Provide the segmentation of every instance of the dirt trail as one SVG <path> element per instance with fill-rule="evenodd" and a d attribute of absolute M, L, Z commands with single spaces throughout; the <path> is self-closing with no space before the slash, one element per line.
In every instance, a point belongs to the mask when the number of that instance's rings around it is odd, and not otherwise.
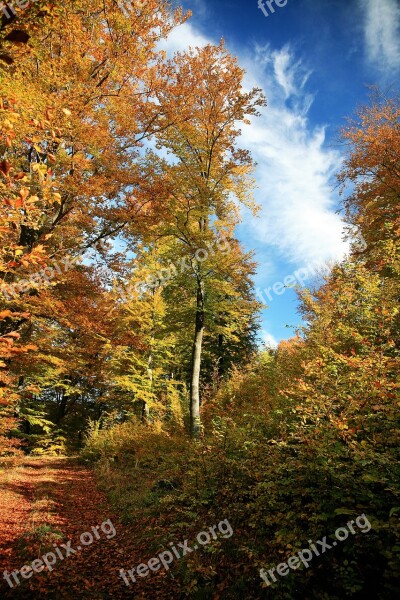
<path fill-rule="evenodd" d="M 110 508 L 104 496 L 98 489 L 91 471 L 70 459 L 62 458 L 39 458 L 24 460 L 14 468 L 0 472 L 0 598 L 26 599 L 45 598 L 57 600 L 68 599 L 116 599 L 149 597 L 148 581 L 138 588 L 126 587 L 119 575 L 119 569 L 139 564 L 142 558 L 135 544 L 135 533 L 141 525 L 127 526 L 121 524 L 117 516 Z M 19 585 L 10 574 L 12 589 L 3 576 L 3 572 L 21 568 L 40 558 L 47 552 L 53 552 L 56 562 L 51 573 L 47 568 L 41 573 L 24 571 L 31 578 L 25 579 L 18 573 Z M 92 542 L 85 546 L 81 542 L 81 535 L 86 532 L 90 534 L 82 539 L 84 543 Z M 59 557 L 54 545 L 58 547 L 64 560 Z M 77 552 L 70 551 L 61 545 L 69 546 Z"/>

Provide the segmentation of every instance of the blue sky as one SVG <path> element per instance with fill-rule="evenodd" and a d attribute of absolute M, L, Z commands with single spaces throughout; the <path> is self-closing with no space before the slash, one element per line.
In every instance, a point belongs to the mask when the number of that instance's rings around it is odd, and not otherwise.
<path fill-rule="evenodd" d="M 250 149 L 257 163 L 255 199 L 262 208 L 257 219 L 245 213 L 242 225 L 238 229 L 238 236 L 248 249 L 254 249 L 259 266 L 255 283 L 259 290 L 269 289 L 289 276 L 305 278 L 305 269 L 312 273 L 315 265 L 339 260 L 346 254 L 347 246 L 343 239 L 343 224 L 337 211 L 340 202 L 334 175 L 340 167 L 344 149 L 338 142 L 338 132 L 358 106 L 368 101 L 370 86 L 377 85 L 388 95 L 395 90 L 400 72 L 400 0 L 288 0 L 284 7 L 272 2 L 275 12 L 271 12 L 265 0 L 263 4 L 268 16 L 258 7 L 258 0 L 184 0 L 177 3 L 192 11 L 192 19 L 172 33 L 166 44 L 167 52 L 218 42 L 223 37 L 230 51 L 238 56 L 240 64 L 247 70 L 245 87 L 262 87 L 267 97 L 268 105 L 258 120 L 243 129 L 241 146 Z M 295 327 L 301 323 L 295 292 L 290 288 L 279 295 L 272 290 L 263 293 L 270 308 L 263 312 L 263 339 L 272 344 L 292 336 Z"/>

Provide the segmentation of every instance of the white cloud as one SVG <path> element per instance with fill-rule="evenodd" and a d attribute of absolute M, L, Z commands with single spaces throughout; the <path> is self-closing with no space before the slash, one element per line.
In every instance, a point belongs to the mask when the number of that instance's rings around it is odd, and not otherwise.
<path fill-rule="evenodd" d="M 325 127 L 312 127 L 307 117 L 314 98 L 304 88 L 310 73 L 300 61 L 296 59 L 288 46 L 272 53 L 267 46 L 256 48 L 255 56 L 248 60 L 246 86 L 261 85 L 266 90 L 268 105 L 254 124 L 243 129 L 243 144 L 252 150 L 253 155 L 258 164 L 256 177 L 259 188 L 256 192 L 256 200 L 262 207 L 261 215 L 248 221 L 256 240 L 275 247 L 290 261 L 301 264 L 318 260 L 323 261 L 342 258 L 348 247 L 342 240 L 344 224 L 335 212 L 336 197 L 333 191 L 333 176 L 342 161 L 339 152 L 325 147 Z"/>
<path fill-rule="evenodd" d="M 299 91 L 302 91 L 312 71 L 307 71 L 303 69 L 302 62 L 293 63 L 293 58 L 291 54 L 289 46 L 286 45 L 281 51 L 276 51 L 272 53 L 272 59 L 276 81 L 283 89 L 285 93 L 285 99 L 288 99 L 292 95 L 297 95 L 298 91 L 295 82 L 295 80 L 300 72 L 304 73 L 300 86 Z M 262 49 L 263 48 L 258 48 L 258 55 Z"/>
<path fill-rule="evenodd" d="M 277 348 L 278 344 L 278 342 L 274 336 L 264 329 L 262 329 L 261 332 L 261 338 L 263 345 L 273 348 Z"/>
<path fill-rule="evenodd" d="M 400 6 L 397 0 L 381 0 L 378 2 L 375 0 L 360 0 L 361 8 L 364 15 L 364 32 L 367 55 L 369 60 L 383 72 L 391 70 L 398 70 L 400 67 Z"/>
<path fill-rule="evenodd" d="M 177 51 L 181 52 L 188 49 L 190 45 L 191 48 L 202 47 L 214 42 L 210 39 L 208 39 L 195 29 L 193 25 L 189 22 L 185 22 L 184 24 L 177 27 L 172 31 L 167 40 L 162 40 L 159 45 L 160 49 L 166 50 L 168 56 L 170 56 Z"/>

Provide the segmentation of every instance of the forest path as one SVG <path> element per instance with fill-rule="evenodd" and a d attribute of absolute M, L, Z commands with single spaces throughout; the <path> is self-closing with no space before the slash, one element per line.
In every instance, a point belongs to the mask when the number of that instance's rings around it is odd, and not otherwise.
<path fill-rule="evenodd" d="M 32 600 L 43 598 L 58 600 L 71 599 L 110 599 L 166 597 L 160 589 L 158 594 L 154 586 L 166 584 L 158 577 L 152 581 L 141 580 L 127 588 L 119 574 L 120 568 L 128 569 L 142 562 L 146 548 L 139 549 L 140 521 L 130 525 L 122 524 L 101 491 L 97 488 L 93 472 L 73 459 L 61 457 L 53 458 L 22 458 L 16 466 L 0 471 L 0 597 Z M 52 572 L 45 568 L 42 572 L 24 571 L 30 579 L 24 579 L 19 572 L 16 576 L 20 583 L 10 574 L 11 587 L 2 573 L 20 569 L 25 565 L 31 566 L 34 559 L 40 559 L 48 552 L 54 553 L 48 557 Z M 36 562 L 35 567 L 40 571 L 41 564 Z"/>

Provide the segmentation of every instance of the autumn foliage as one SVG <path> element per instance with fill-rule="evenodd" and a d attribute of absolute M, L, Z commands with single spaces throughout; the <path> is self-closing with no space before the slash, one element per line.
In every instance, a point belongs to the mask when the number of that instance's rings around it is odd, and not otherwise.
<path fill-rule="evenodd" d="M 359 122 L 344 130 L 343 137 L 352 146 L 339 181 L 351 184 L 351 195 L 345 197 L 353 249 L 345 261 L 336 265 L 322 286 L 300 292 L 301 308 L 307 324 L 294 339 L 281 343 L 276 351 L 262 351 L 246 365 L 233 366 L 228 377 L 206 389 L 202 409 L 205 433 L 195 452 L 183 444 L 184 478 L 180 460 L 175 465 L 173 442 L 163 450 L 162 471 L 152 449 L 159 444 L 164 448 L 167 422 L 154 443 L 155 432 L 144 431 L 137 440 L 138 430 L 127 424 L 91 434 L 84 456 L 96 460 L 103 485 L 120 509 L 130 515 L 145 504 L 150 515 L 162 505 L 159 537 L 184 530 L 187 537 L 194 533 L 193 517 L 197 523 L 211 522 L 219 515 L 228 515 L 235 533 L 228 548 L 215 547 L 209 554 L 191 558 L 179 572 L 179 592 L 184 597 L 199 594 L 211 585 L 213 593 L 224 597 L 279 598 L 375 598 L 387 600 L 399 594 L 399 379 L 399 244 L 398 227 L 400 186 L 395 174 L 400 147 L 397 101 L 378 103 L 361 111 Z M 359 534 L 306 570 L 287 577 L 265 591 L 257 570 L 282 563 L 313 540 L 321 539 L 361 513 L 367 514 L 373 528 L 367 535 Z M 126 491 L 125 474 L 143 482 L 139 494 Z M 153 494 L 161 478 L 172 485 Z"/>
<path fill-rule="evenodd" d="M 346 597 L 388 600 L 399 595 L 399 285 L 400 111 L 398 99 L 373 99 L 342 132 L 348 153 L 339 176 L 351 249 L 348 257 L 334 267 L 321 286 L 298 292 L 305 326 L 275 350 L 258 348 L 257 333 L 260 307 L 253 292 L 254 260 L 235 237 L 242 207 L 258 212 L 252 198 L 254 160 L 240 144 L 240 130 L 266 103 L 261 89 L 244 90 L 244 72 L 222 42 L 167 57 L 159 42 L 190 16 L 160 0 L 118 3 L 111 0 L 68 0 L 50 3 L 38 1 L 1 29 L 0 41 L 0 456 L 80 453 L 81 460 L 96 465 L 97 479 L 125 525 L 141 516 L 141 550 L 189 536 L 224 518 L 229 518 L 235 536 L 181 562 L 173 574 L 174 598 L 258 598 L 336 600 Z M 347 519 L 366 513 L 373 525 L 370 534 L 356 536 L 309 569 L 293 574 L 266 591 L 258 569 L 279 564 L 307 543 L 334 532 Z M 170 599 L 172 577 L 156 574 L 147 594 Z"/>

